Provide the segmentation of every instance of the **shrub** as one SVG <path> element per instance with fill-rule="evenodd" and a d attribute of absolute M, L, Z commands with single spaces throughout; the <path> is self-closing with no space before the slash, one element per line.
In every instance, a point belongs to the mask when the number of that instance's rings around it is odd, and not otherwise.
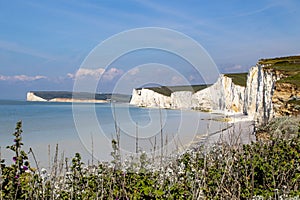
<path fill-rule="evenodd" d="M 202 146 L 188 150 L 181 155 L 175 155 L 163 158 L 163 165 L 156 165 L 151 157 L 151 162 L 143 152 L 124 163 L 120 163 L 118 148 L 115 141 L 111 142 L 114 148 L 112 154 L 114 159 L 111 164 L 103 162 L 92 166 L 85 165 L 81 160 L 81 155 L 77 152 L 72 160 L 71 167 L 66 166 L 66 170 L 60 174 L 54 173 L 48 174 L 44 168 L 40 172 L 30 167 L 26 154 L 22 151 L 21 122 L 17 122 L 14 144 L 8 147 L 15 153 L 16 162 L 7 167 L 2 159 L 1 164 L 1 198 L 14 199 L 225 199 L 288 198 L 300 195 L 300 133 L 299 118 L 282 118 L 271 121 L 266 127 L 258 129 L 267 132 L 270 136 L 268 141 L 253 142 L 249 144 L 232 146 L 224 142 L 206 149 Z"/>

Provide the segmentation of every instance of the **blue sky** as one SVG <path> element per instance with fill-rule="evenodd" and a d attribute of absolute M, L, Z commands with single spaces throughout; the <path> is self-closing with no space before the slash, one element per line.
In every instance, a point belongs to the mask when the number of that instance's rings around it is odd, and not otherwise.
<path fill-rule="evenodd" d="M 88 1 L 65 0 L 57 1 L 35 1 L 31 0 L 21 1 L 11 0 L 13 1 L 0 1 L 0 99 L 24 99 L 27 90 L 72 90 L 75 74 L 86 56 L 99 43 L 115 34 L 129 29 L 147 27 L 159 27 L 172 29 L 183 33 L 195 40 L 203 46 L 215 62 L 221 72 L 239 72 L 246 71 L 261 58 L 300 54 L 300 14 L 298 10 L 300 6 L 300 1 L 294 0 L 256 0 L 249 1 L 221 0 L 203 1 L 199 0 L 175 1 L 112 0 Z M 164 56 L 146 51 L 138 56 L 132 56 L 114 63 L 115 64 L 105 71 L 106 79 L 102 81 L 99 91 L 103 92 L 110 91 L 118 79 L 131 68 L 136 59 L 140 63 L 154 62 L 149 57 L 155 57 L 154 61 L 166 63 L 172 67 L 179 64 L 169 55 Z M 195 73 L 190 68 L 181 63 L 183 74 Z M 193 85 L 202 81 L 197 77 L 193 78 Z M 176 84 L 176 82 L 166 82 L 166 84 Z M 165 75 L 157 73 L 157 77 Z M 105 72 L 97 70 L 100 74 Z"/>

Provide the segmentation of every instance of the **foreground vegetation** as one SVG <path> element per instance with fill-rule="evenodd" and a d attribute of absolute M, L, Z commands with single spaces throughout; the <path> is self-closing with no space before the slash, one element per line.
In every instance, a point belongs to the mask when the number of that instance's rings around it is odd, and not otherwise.
<path fill-rule="evenodd" d="M 112 153 L 113 159 L 112 163 L 100 163 L 88 166 L 81 161 L 80 154 L 76 153 L 70 164 L 67 160 L 61 163 L 55 161 L 50 172 L 44 169 L 33 168 L 33 164 L 28 162 L 28 155 L 22 149 L 22 124 L 18 121 L 14 136 L 14 143 L 7 147 L 14 153 L 13 164 L 7 166 L 4 160 L 1 160 L 0 177 L 0 199 L 256 199 L 269 198 L 274 199 L 294 197 L 300 197 L 300 122 L 299 118 L 284 117 L 271 121 L 268 125 L 258 129 L 259 141 L 243 145 L 232 141 L 238 141 L 233 136 L 231 141 L 223 142 L 208 148 L 201 146 L 195 149 L 188 150 L 184 154 L 164 159 L 161 165 L 155 165 L 152 159 L 148 158 L 145 153 L 140 153 L 138 157 L 133 157 L 126 162 L 121 163 L 117 141 L 112 141 L 113 152 Z M 34 155 L 30 150 L 30 156 Z"/>

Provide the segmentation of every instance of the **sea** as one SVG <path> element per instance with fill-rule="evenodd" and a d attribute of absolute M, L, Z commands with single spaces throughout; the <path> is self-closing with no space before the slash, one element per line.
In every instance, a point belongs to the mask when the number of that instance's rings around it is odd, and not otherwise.
<path fill-rule="evenodd" d="M 219 120 L 212 120 L 222 115 L 211 113 L 187 110 L 177 110 L 153 108 L 143 108 L 130 105 L 127 103 L 101 103 L 97 104 L 87 103 L 77 103 L 39 102 L 33 102 L 10 100 L 0 100 L 0 147 L 1 157 L 8 164 L 12 162 L 13 152 L 5 147 L 14 143 L 14 134 L 16 123 L 22 120 L 22 134 L 23 150 L 28 153 L 29 160 L 33 162 L 34 156 L 39 166 L 50 167 L 55 159 L 65 160 L 65 158 L 71 160 L 77 152 L 81 154 L 83 162 L 89 164 L 100 161 L 110 162 L 112 159 L 111 152 L 113 151 L 112 144 L 112 140 L 119 141 L 119 148 L 123 159 L 124 158 L 144 152 L 149 156 L 162 155 L 166 156 L 181 153 L 187 149 L 192 147 L 202 141 L 206 136 L 224 128 L 227 124 Z"/>

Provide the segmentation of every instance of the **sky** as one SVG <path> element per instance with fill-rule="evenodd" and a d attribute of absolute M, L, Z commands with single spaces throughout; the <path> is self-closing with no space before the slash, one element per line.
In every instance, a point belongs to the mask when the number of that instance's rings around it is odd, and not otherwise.
<path fill-rule="evenodd" d="M 155 77 L 151 82 L 169 85 L 181 85 L 186 83 L 181 77 L 185 77 L 192 84 L 199 84 L 203 82 L 203 78 L 195 72 L 191 64 L 171 53 L 148 49 L 129 53 L 115 60 L 108 66 L 98 66 L 92 69 L 80 68 L 85 59 L 94 48 L 102 42 L 121 32 L 144 27 L 159 27 L 177 31 L 191 38 L 202 46 L 214 62 L 221 73 L 230 73 L 245 72 L 261 58 L 275 57 L 300 54 L 300 14 L 297 10 L 300 6 L 300 1 L 296 0 L 249 0 L 244 1 L 232 0 L 225 1 L 221 0 L 204 1 L 200 0 L 173 1 L 145 0 L 64 0 L 56 1 L 13 0 L 0 2 L 0 99 L 26 99 L 26 91 L 45 90 L 55 90 L 72 91 L 74 83 L 76 78 L 83 77 L 90 79 L 101 76 L 97 89 L 98 92 L 111 92 L 120 79 L 131 79 L 132 84 L 134 80 Z M 139 87 L 147 83 L 137 82 L 123 92 L 129 94 L 133 87 Z M 138 74 L 139 70 L 144 67 L 151 70 Z M 157 63 L 155 67 L 151 68 L 150 63 Z M 175 69 L 170 73 L 169 68 Z"/>

